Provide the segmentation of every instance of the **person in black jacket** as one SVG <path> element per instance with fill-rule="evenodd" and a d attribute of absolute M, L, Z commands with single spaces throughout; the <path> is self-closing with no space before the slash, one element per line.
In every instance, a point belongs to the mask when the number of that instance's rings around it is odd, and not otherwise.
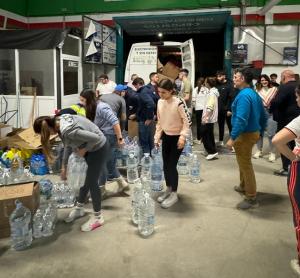
<path fill-rule="evenodd" d="M 226 112 L 231 111 L 230 107 L 230 103 L 232 103 L 233 87 L 233 85 L 231 81 L 226 78 L 226 75 L 224 71 L 218 71 L 216 75 L 217 79 L 217 86 L 216 86 L 220 94 L 219 98 L 218 99 L 218 110 L 219 108 L 218 115 L 219 137 L 219 143 L 222 147 L 224 145 L 223 141 L 224 139 L 225 125 L 225 121 L 226 123 L 230 133 L 232 128 L 231 123 L 231 114 Z"/>
<path fill-rule="evenodd" d="M 137 78 L 133 81 L 133 85 L 137 89 L 138 101 L 138 106 L 136 115 L 137 117 L 139 133 L 139 142 L 141 146 L 143 153 L 147 153 L 151 154 L 151 150 L 154 148 L 153 127 L 153 123 L 155 111 L 155 104 L 153 98 L 151 97 L 152 91 L 148 86 L 144 86 L 144 80 L 141 78 Z"/>
<path fill-rule="evenodd" d="M 271 103 L 270 111 L 273 115 L 274 120 L 278 123 L 277 132 L 279 131 L 295 118 L 300 115 L 300 109 L 297 105 L 295 94 L 296 86 L 297 88 L 297 83 L 295 80 L 295 73 L 291 70 L 284 70 L 281 74 L 281 84 L 278 88 L 278 92 L 276 96 Z M 274 175 L 287 176 L 288 174 L 288 168 L 291 162 L 285 156 L 281 155 L 282 163 L 282 169 L 274 171 Z M 292 141 L 287 144 L 292 150 L 296 144 Z"/>

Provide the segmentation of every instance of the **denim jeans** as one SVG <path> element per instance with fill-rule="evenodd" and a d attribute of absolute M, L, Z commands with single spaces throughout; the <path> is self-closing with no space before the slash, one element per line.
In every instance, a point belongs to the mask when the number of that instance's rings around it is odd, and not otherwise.
<path fill-rule="evenodd" d="M 151 151 L 154 147 L 153 128 L 154 124 L 153 121 L 150 125 L 146 126 L 144 122 L 140 122 L 138 123 L 139 133 L 139 142 L 141 146 L 143 153 L 151 153 Z"/>
<path fill-rule="evenodd" d="M 115 135 L 109 134 L 105 134 L 105 136 L 109 144 L 109 156 L 106 164 L 106 168 L 104 172 L 102 173 L 101 173 L 99 185 L 105 185 L 106 181 L 109 180 L 120 177 L 120 173 L 116 166 L 116 154 L 118 146 L 117 139 Z"/>

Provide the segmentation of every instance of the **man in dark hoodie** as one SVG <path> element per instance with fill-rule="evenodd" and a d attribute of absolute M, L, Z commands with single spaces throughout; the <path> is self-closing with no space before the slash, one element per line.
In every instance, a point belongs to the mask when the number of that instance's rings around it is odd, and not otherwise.
<path fill-rule="evenodd" d="M 142 148 L 143 153 L 150 153 L 154 146 L 153 131 L 153 123 L 155 111 L 155 104 L 153 98 L 151 97 L 152 91 L 150 87 L 144 86 L 144 80 L 141 78 L 137 78 L 133 81 L 133 85 L 137 90 L 138 102 L 138 106 L 136 115 L 138 123 L 139 133 L 139 141 Z"/>
<path fill-rule="evenodd" d="M 278 88 L 278 92 L 277 94 L 271 103 L 270 111 L 273 115 L 274 120 L 278 123 L 277 130 L 278 132 L 283 128 L 290 122 L 298 116 L 300 115 L 300 109 L 297 105 L 296 99 L 295 92 L 297 85 L 294 72 L 291 70 L 284 70 L 281 74 L 281 84 Z M 281 155 L 282 163 L 282 169 L 273 172 L 275 175 L 284 176 L 288 176 L 288 168 L 290 164 L 290 160 L 285 157 L 286 156 Z M 288 143 L 289 148 L 293 150 L 295 145 L 294 140 Z"/>
<path fill-rule="evenodd" d="M 219 108 L 218 115 L 219 137 L 219 143 L 222 147 L 224 145 L 223 141 L 224 139 L 225 125 L 225 121 L 226 123 L 230 133 L 232 128 L 231 123 L 231 117 L 229 113 L 226 112 L 231 111 L 230 107 L 231 99 L 233 94 L 233 90 L 234 90 L 232 82 L 226 78 L 226 73 L 223 71 L 217 71 L 216 75 L 217 79 L 217 86 L 216 86 L 218 90 L 220 95 L 218 99 L 218 110 Z"/>

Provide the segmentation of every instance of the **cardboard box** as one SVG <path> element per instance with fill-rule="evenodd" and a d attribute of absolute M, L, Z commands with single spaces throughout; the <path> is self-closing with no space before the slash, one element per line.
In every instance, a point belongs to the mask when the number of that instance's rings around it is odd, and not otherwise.
<path fill-rule="evenodd" d="M 133 120 L 128 120 L 128 136 L 131 138 L 135 138 L 133 137 L 138 136 L 138 122 Z"/>
<path fill-rule="evenodd" d="M 10 235 L 9 217 L 15 208 L 15 202 L 17 199 L 22 202 L 24 206 L 31 210 L 32 214 L 33 215 L 39 206 L 40 198 L 40 193 L 39 184 L 36 182 L 31 182 L 27 183 L 17 184 L 5 186 L 0 187 L 0 238 L 11 236 Z"/>
<path fill-rule="evenodd" d="M 7 136 L 7 134 L 9 134 L 13 130 L 12 126 L 6 124 L 0 123 L 0 138 L 3 138 Z"/>
<path fill-rule="evenodd" d="M 173 64 L 174 63 L 169 62 L 163 67 L 162 74 L 171 78 L 175 80 L 177 77 L 180 71 L 180 68 Z"/>
<path fill-rule="evenodd" d="M 161 80 L 168 79 L 173 82 L 172 83 L 176 82 L 175 81 L 175 80 L 169 77 L 162 74 L 158 73 L 159 81 L 160 83 Z"/>

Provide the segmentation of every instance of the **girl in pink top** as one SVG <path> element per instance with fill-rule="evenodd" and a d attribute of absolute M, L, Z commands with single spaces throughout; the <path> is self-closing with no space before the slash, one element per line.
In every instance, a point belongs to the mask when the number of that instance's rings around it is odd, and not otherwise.
<path fill-rule="evenodd" d="M 162 80 L 158 85 L 159 94 L 161 99 L 158 101 L 157 112 L 157 123 L 154 141 L 157 148 L 160 144 L 160 140 L 162 140 L 162 152 L 165 178 L 167 187 L 167 189 L 158 199 L 158 200 L 163 208 L 169 208 L 178 201 L 177 191 L 178 185 L 178 174 L 176 166 L 190 131 L 190 126 L 187 109 L 185 103 L 174 95 L 174 84 L 169 80 Z"/>

